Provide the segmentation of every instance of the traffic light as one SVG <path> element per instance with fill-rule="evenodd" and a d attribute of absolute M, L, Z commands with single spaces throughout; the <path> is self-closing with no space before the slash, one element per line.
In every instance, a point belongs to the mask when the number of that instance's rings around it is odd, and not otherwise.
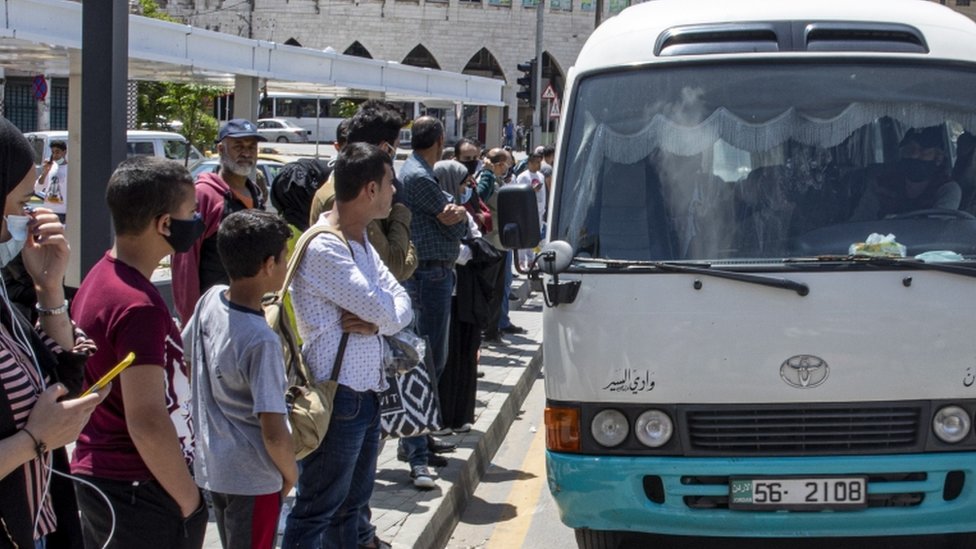
<path fill-rule="evenodd" d="M 535 107 L 538 94 L 536 87 L 535 73 L 537 62 L 535 58 L 526 62 L 518 64 L 517 69 L 523 74 L 515 80 L 522 88 L 515 94 L 518 98 L 526 101 L 531 107 Z"/>

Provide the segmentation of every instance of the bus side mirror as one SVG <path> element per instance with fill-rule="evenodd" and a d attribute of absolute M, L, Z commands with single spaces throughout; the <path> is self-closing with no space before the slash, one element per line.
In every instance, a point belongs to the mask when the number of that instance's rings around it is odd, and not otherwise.
<path fill-rule="evenodd" d="M 502 245 L 508 249 L 532 249 L 541 241 L 541 230 L 535 192 L 528 184 L 510 184 L 499 189 L 497 193 L 497 207 L 499 234 Z"/>
<path fill-rule="evenodd" d="M 539 254 L 540 258 L 538 262 L 541 270 L 545 273 L 551 275 L 557 275 L 567 270 L 574 258 L 574 252 L 572 246 L 567 242 L 561 240 L 557 240 L 548 243 L 540 250 Z"/>

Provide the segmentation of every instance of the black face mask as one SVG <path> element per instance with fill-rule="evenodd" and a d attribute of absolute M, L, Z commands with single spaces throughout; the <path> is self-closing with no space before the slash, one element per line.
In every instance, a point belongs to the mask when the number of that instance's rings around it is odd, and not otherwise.
<path fill-rule="evenodd" d="M 170 235 L 163 236 L 177 254 L 189 251 L 198 238 L 204 233 L 205 225 L 199 213 L 195 213 L 192 219 L 188 220 L 171 219 L 170 228 Z"/>
<path fill-rule="evenodd" d="M 939 167 L 936 161 L 930 161 L 908 158 L 901 160 L 901 165 L 907 180 L 916 182 L 929 181 L 935 174 Z"/>
<path fill-rule="evenodd" d="M 476 172 L 478 167 L 479 161 L 477 160 L 470 160 L 468 161 L 461 161 L 460 163 L 464 165 L 467 169 L 469 176 L 473 176 Z"/>

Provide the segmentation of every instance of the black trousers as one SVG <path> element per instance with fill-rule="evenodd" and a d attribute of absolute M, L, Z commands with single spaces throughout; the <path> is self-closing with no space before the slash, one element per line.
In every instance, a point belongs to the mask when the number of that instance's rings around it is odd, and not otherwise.
<path fill-rule="evenodd" d="M 477 381 L 478 352 L 481 342 L 481 331 L 479 325 L 458 321 L 458 301 L 456 295 L 452 300 L 452 313 L 447 360 L 444 371 L 439 381 L 438 392 L 443 423 L 447 428 L 457 428 L 466 423 L 473 423 L 476 400 Z"/>
<path fill-rule="evenodd" d="M 202 547 L 209 517 L 205 500 L 201 496 L 201 507 L 188 517 L 183 519 L 178 505 L 156 481 L 120 481 L 85 476 L 81 477 L 96 486 L 109 498 L 115 515 L 115 527 L 109 547 L 116 549 L 198 549 Z M 78 482 L 76 492 L 81 515 L 83 538 L 86 549 L 102 548 L 112 529 L 112 515 L 105 500 L 90 487 Z"/>

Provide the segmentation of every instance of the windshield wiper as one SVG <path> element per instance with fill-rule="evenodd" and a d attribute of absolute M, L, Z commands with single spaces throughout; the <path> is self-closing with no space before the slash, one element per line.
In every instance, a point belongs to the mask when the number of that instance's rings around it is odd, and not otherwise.
<path fill-rule="evenodd" d="M 967 266 L 954 264 L 949 262 L 927 262 L 911 258 L 881 257 L 859 256 L 850 256 L 848 260 L 855 263 L 865 263 L 873 265 L 892 266 L 906 266 L 921 270 L 930 270 L 954 274 L 971 277 L 976 277 L 976 268 Z"/>
<path fill-rule="evenodd" d="M 611 267 L 623 269 L 631 267 L 651 267 L 663 271 L 704 275 L 794 291 L 801 296 L 809 295 L 809 288 L 806 284 L 783 278 L 779 278 L 727 270 L 718 269 L 707 263 L 703 263 L 699 266 L 672 262 L 648 261 L 632 261 L 575 257 L 574 261 L 585 263 L 597 263 Z"/>
<path fill-rule="evenodd" d="M 927 262 L 912 258 L 906 258 L 879 256 L 826 255 L 821 256 L 783 259 L 783 264 L 816 263 L 848 263 L 872 265 L 878 266 L 907 267 L 923 270 L 931 270 L 972 277 L 976 277 L 976 267 L 962 265 L 952 262 Z"/>

